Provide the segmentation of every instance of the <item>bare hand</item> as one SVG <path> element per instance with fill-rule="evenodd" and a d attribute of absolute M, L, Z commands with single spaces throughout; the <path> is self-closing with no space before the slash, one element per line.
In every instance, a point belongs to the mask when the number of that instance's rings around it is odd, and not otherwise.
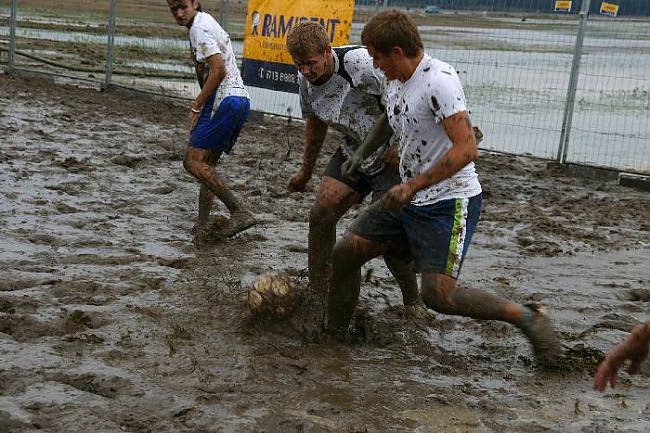
<path fill-rule="evenodd" d="M 473 130 L 477 147 L 482 141 L 484 136 L 481 130 L 477 126 L 473 126 Z"/>
<path fill-rule="evenodd" d="M 627 339 L 608 354 L 605 360 L 600 364 L 595 377 L 594 389 L 603 392 L 607 386 L 608 381 L 613 389 L 616 384 L 618 371 L 628 359 L 632 361 L 627 371 L 632 375 L 638 372 L 642 361 L 648 357 L 649 347 L 647 339 L 643 339 L 635 329 Z"/>
<path fill-rule="evenodd" d="M 363 162 L 363 159 L 355 153 L 349 157 L 341 166 L 341 172 L 344 177 L 351 179 L 355 179 L 358 175 L 358 171 L 361 166 Z"/>
<path fill-rule="evenodd" d="M 304 192 L 306 185 L 311 177 L 311 172 L 302 168 L 301 168 L 298 173 L 293 176 L 290 180 L 288 185 L 288 189 L 292 192 Z"/>
<path fill-rule="evenodd" d="M 381 158 L 386 164 L 386 169 L 392 171 L 397 171 L 399 167 L 400 158 L 398 148 L 396 144 L 394 144 L 387 148 L 382 155 Z"/>
<path fill-rule="evenodd" d="M 188 115 L 188 125 L 190 133 L 193 130 L 197 123 L 200 116 L 200 113 L 196 113 L 193 111 L 191 109 Z"/>
<path fill-rule="evenodd" d="M 415 191 L 409 183 L 403 184 L 395 185 L 382 196 L 381 201 L 382 206 L 386 208 L 397 212 L 410 202 L 415 194 Z"/>

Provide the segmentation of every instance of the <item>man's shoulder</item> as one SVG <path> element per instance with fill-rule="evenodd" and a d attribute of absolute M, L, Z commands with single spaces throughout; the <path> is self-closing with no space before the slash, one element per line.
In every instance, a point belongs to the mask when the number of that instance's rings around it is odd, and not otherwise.
<path fill-rule="evenodd" d="M 333 55 L 337 57 L 338 60 L 347 63 L 345 64 L 358 62 L 361 60 L 372 60 L 368 52 L 366 47 L 361 45 L 345 45 L 343 46 L 333 47 L 332 49 Z"/>
<path fill-rule="evenodd" d="M 203 12 L 197 12 L 191 27 L 190 31 L 197 33 L 203 30 L 207 30 L 211 32 L 215 35 L 219 35 L 220 31 L 222 30 L 220 26 L 214 18 L 210 14 Z"/>

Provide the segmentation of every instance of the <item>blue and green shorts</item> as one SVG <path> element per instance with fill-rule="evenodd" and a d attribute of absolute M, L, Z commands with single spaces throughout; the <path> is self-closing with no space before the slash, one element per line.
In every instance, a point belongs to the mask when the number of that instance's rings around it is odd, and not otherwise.
<path fill-rule="evenodd" d="M 367 208 L 350 226 L 349 231 L 368 240 L 389 244 L 389 253 L 406 259 L 412 258 L 418 273 L 442 273 L 457 279 L 480 216 L 482 204 L 482 193 L 473 197 L 443 200 L 429 205 L 417 206 L 410 204 L 404 207 L 401 212 L 394 212 L 383 207 L 378 203 Z"/>

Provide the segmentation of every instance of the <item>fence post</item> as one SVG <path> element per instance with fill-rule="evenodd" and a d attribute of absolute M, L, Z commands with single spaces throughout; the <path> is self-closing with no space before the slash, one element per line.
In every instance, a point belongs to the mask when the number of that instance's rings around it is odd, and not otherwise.
<path fill-rule="evenodd" d="M 228 5 L 228 0 L 221 0 L 220 20 L 219 23 L 226 32 L 228 32 L 228 9 L 227 11 Z"/>
<path fill-rule="evenodd" d="M 116 20 L 117 0 L 110 0 L 110 11 L 108 27 L 107 55 L 105 77 L 105 81 L 104 86 L 107 91 L 111 83 L 113 67 L 113 63 L 114 41 Z"/>
<path fill-rule="evenodd" d="M 8 60 L 8 68 L 10 72 L 15 66 L 16 40 L 17 14 L 17 0 L 12 0 L 11 4 L 10 33 L 9 45 Z"/>
<path fill-rule="evenodd" d="M 591 0 L 583 0 L 581 11 L 579 12 L 580 18 L 576 40 L 574 54 L 565 104 L 561 133 L 557 157 L 558 163 L 564 163 L 567 155 L 571 127 L 575 104 L 575 97 L 576 93 L 585 32 L 589 13 L 590 4 Z"/>

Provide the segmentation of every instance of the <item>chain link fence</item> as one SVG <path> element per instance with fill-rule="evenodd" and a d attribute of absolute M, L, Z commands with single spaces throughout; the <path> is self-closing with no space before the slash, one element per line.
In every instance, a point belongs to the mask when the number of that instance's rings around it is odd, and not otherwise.
<path fill-rule="evenodd" d="M 580 15 L 580 7 L 589 7 L 576 0 L 571 14 L 551 13 L 551 0 L 545 9 L 536 0 L 482 1 L 473 11 L 468 0 L 457 10 L 448 9 L 448 2 L 437 2 L 444 7 L 426 10 L 427 2 L 393 2 L 386 0 L 361 0 L 356 2 L 350 43 L 360 43 L 360 33 L 364 23 L 377 11 L 387 7 L 399 7 L 410 12 L 418 24 L 428 54 L 454 65 L 463 81 L 473 120 L 485 133 L 483 149 L 650 175 L 650 19 L 642 16 L 605 17 L 595 13 Z M 199 91 L 191 64 L 186 29 L 176 25 L 164 0 L 0 0 L 0 65 L 8 69 L 45 73 L 61 79 L 87 81 L 103 86 L 119 86 L 177 98 L 192 98 Z M 241 57 L 248 2 L 229 0 L 204 1 L 203 8 L 217 19 L 231 35 L 236 54 Z M 301 116 L 297 95 L 250 87 L 252 109 L 271 114 Z M 12 25 L 12 5 L 15 9 L 15 25 Z"/>

